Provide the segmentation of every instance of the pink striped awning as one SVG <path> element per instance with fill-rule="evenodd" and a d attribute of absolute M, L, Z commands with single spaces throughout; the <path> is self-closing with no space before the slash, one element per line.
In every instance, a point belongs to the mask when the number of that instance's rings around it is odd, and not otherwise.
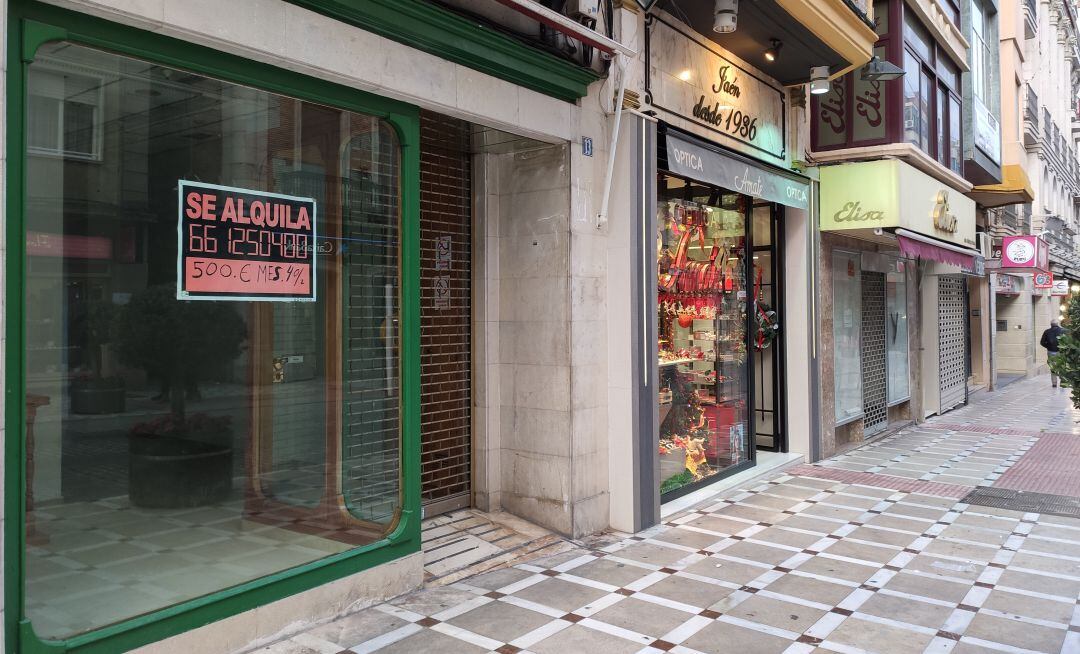
<path fill-rule="evenodd" d="M 959 267 L 965 271 L 973 271 L 975 267 L 975 260 L 978 252 L 943 243 L 939 243 L 928 237 L 922 236 L 904 229 L 897 229 L 896 234 L 900 251 L 908 257 L 930 260 Z"/>

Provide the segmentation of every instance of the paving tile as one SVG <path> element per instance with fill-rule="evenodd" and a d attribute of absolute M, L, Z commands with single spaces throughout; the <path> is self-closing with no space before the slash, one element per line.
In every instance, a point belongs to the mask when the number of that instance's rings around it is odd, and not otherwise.
<path fill-rule="evenodd" d="M 642 592 L 659 597 L 679 602 L 703 609 L 709 608 L 728 597 L 735 590 L 722 586 L 677 576 L 670 576 L 647 587 Z"/>
<path fill-rule="evenodd" d="M 733 535 L 745 530 L 754 525 L 749 523 L 734 520 L 715 514 L 700 517 L 687 523 L 691 526 L 715 532 L 726 536 Z"/>
<path fill-rule="evenodd" d="M 345 649 L 383 635 L 406 625 L 406 621 L 382 611 L 364 611 L 343 617 L 312 629 L 308 633 L 317 638 L 339 645 Z"/>
<path fill-rule="evenodd" d="M 998 617 L 981 613 L 976 615 L 964 633 L 964 635 L 994 642 L 1042 652 L 1059 652 L 1067 631 Z"/>
<path fill-rule="evenodd" d="M 753 535 L 752 538 L 756 541 L 763 541 L 791 547 L 796 547 L 800 549 L 805 548 L 821 539 L 821 534 L 807 534 L 777 527 L 771 527 Z"/>
<path fill-rule="evenodd" d="M 849 581 L 857 583 L 863 583 L 879 571 L 879 567 L 851 563 L 820 556 L 816 556 L 798 566 L 798 570 L 805 572 Z"/>
<path fill-rule="evenodd" d="M 801 633 L 818 621 L 826 611 L 794 603 L 760 595 L 755 595 L 726 612 L 730 616 L 743 619 L 760 624 L 764 624 L 796 633 Z"/>
<path fill-rule="evenodd" d="M 640 542 L 618 551 L 613 555 L 623 558 L 659 566 L 668 566 L 677 562 L 686 557 L 689 553 L 684 551 L 650 543 Z"/>
<path fill-rule="evenodd" d="M 535 584 L 515 593 L 515 596 L 546 606 L 558 609 L 568 613 L 588 605 L 592 602 L 608 594 L 604 591 L 579 584 L 553 578 Z"/>
<path fill-rule="evenodd" d="M 569 574 L 620 587 L 627 586 L 652 573 L 652 570 L 613 560 L 605 557 L 585 564 L 570 570 Z"/>
<path fill-rule="evenodd" d="M 971 587 L 968 583 L 955 582 L 940 578 L 929 578 L 902 571 L 890 579 L 882 588 L 918 596 L 959 604 L 967 594 Z"/>
<path fill-rule="evenodd" d="M 659 638 L 687 621 L 692 615 L 682 611 L 629 597 L 591 616 L 596 620 L 632 631 Z"/>
<path fill-rule="evenodd" d="M 748 560 L 777 565 L 787 560 L 795 553 L 789 550 L 754 542 L 740 541 L 722 550 L 722 554 Z"/>
<path fill-rule="evenodd" d="M 920 536 L 917 534 L 905 533 L 863 526 L 858 528 L 846 536 L 849 538 L 898 547 L 906 547 Z"/>
<path fill-rule="evenodd" d="M 802 599 L 831 605 L 835 605 L 839 603 L 852 592 L 853 588 L 850 586 L 792 574 L 786 574 L 766 587 L 766 590 L 777 593 Z"/>
<path fill-rule="evenodd" d="M 741 585 L 745 584 L 763 574 L 768 569 L 716 557 L 710 557 L 686 566 L 685 572 L 722 580 Z"/>
<path fill-rule="evenodd" d="M 513 605 L 507 602 L 493 601 L 449 620 L 450 624 L 501 642 L 507 643 L 552 621 L 550 616 Z"/>
<path fill-rule="evenodd" d="M 1000 611 L 1015 616 L 1019 616 L 1061 623 L 1066 625 L 1070 624 L 1076 604 L 1075 600 L 1064 602 L 1034 597 L 996 589 L 989 593 L 982 607 Z"/>
<path fill-rule="evenodd" d="M 906 623 L 939 630 L 954 611 L 954 607 L 928 603 L 878 592 L 859 607 L 858 612 Z"/>
<path fill-rule="evenodd" d="M 450 587 L 440 587 L 432 589 L 427 589 L 407 595 L 392 601 L 392 605 L 426 616 L 430 616 L 470 600 L 476 596 L 472 593 Z"/>
<path fill-rule="evenodd" d="M 579 625 L 573 625 L 533 645 L 529 646 L 528 650 L 537 654 L 563 654 L 578 653 L 631 654 L 637 652 L 647 643 L 643 642 L 638 643 Z"/>
<path fill-rule="evenodd" d="M 776 636 L 759 632 L 739 626 L 722 622 L 713 622 L 699 631 L 683 643 L 686 647 L 708 654 L 730 654 L 734 652 L 761 654 L 779 654 L 788 648 L 792 641 Z"/>
<path fill-rule="evenodd" d="M 848 617 L 827 637 L 826 641 L 838 643 L 877 654 L 909 654 L 913 652 L 922 652 L 933 638 L 929 635 L 922 633 L 853 617 Z"/>
<path fill-rule="evenodd" d="M 673 543 L 696 549 L 703 549 L 722 540 L 724 536 L 719 536 L 712 534 L 707 534 L 681 527 L 675 527 L 653 537 L 655 540 Z"/>
<path fill-rule="evenodd" d="M 510 567 L 489 572 L 469 578 L 467 584 L 489 590 L 496 590 L 517 582 L 534 575 L 534 573 Z"/>
<path fill-rule="evenodd" d="M 986 567 L 984 564 L 973 561 L 957 561 L 919 553 L 904 569 L 916 570 L 950 578 L 963 579 L 975 583 Z"/>
<path fill-rule="evenodd" d="M 382 654 L 416 654 L 420 652 L 443 652 L 457 654 L 482 654 L 487 651 L 485 648 L 477 646 L 460 639 L 427 629 L 423 630 L 378 650 Z"/>
<path fill-rule="evenodd" d="M 1011 569 L 1007 569 L 1002 574 L 997 583 L 998 586 L 1010 587 L 1064 597 L 1080 597 L 1080 580 L 1068 579 L 1060 576 L 1035 574 Z"/>

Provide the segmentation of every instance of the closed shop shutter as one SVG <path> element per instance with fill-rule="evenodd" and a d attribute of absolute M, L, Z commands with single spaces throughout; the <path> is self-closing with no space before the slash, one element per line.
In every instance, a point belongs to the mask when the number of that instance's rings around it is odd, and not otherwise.
<path fill-rule="evenodd" d="M 422 497 L 429 515 L 468 506 L 470 502 L 471 460 L 471 207 L 470 124 L 424 110 L 421 114 L 421 436 Z"/>
<path fill-rule="evenodd" d="M 965 402 L 967 373 L 966 374 L 965 311 L 964 284 L 963 278 L 942 276 L 938 282 L 939 362 L 940 412 L 944 412 Z"/>

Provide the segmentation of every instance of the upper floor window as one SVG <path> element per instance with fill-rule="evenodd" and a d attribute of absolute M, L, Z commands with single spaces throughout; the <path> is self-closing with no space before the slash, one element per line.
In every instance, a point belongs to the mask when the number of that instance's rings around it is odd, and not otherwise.
<path fill-rule="evenodd" d="M 972 91 L 975 98 L 987 105 L 990 93 L 993 87 L 991 75 L 993 67 L 993 55 L 989 43 L 993 41 L 990 31 L 990 21 L 980 0 L 971 0 L 972 39 L 970 52 L 971 56 Z"/>
<path fill-rule="evenodd" d="M 42 71 L 29 79 L 27 143 L 31 152 L 85 159 L 100 159 L 100 116 L 103 84 L 100 78 L 69 73 L 51 69 Z"/>
<path fill-rule="evenodd" d="M 904 24 L 904 69 L 903 140 L 917 146 L 939 162 L 957 173 L 962 175 L 961 100 L 958 90 L 959 71 L 912 14 L 906 12 Z"/>

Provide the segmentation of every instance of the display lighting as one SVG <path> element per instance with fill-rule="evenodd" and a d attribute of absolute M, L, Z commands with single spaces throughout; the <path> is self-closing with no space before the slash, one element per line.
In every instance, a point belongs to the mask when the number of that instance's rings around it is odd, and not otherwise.
<path fill-rule="evenodd" d="M 885 81 L 897 79 L 901 77 L 905 74 L 904 70 L 898 66 L 875 55 L 871 59 L 861 70 L 860 78 L 864 81 Z"/>
<path fill-rule="evenodd" d="M 783 45 L 779 39 L 770 39 L 771 47 L 765 50 L 764 57 L 768 62 L 773 62 L 777 60 L 781 49 Z"/>
<path fill-rule="evenodd" d="M 737 25 L 738 0 L 715 0 L 714 11 L 714 23 L 713 30 L 717 33 L 730 33 L 736 31 Z"/>
<path fill-rule="evenodd" d="M 828 93 L 830 89 L 829 76 L 829 66 L 818 66 L 811 68 L 811 73 L 810 90 L 811 94 L 818 95 Z"/>

